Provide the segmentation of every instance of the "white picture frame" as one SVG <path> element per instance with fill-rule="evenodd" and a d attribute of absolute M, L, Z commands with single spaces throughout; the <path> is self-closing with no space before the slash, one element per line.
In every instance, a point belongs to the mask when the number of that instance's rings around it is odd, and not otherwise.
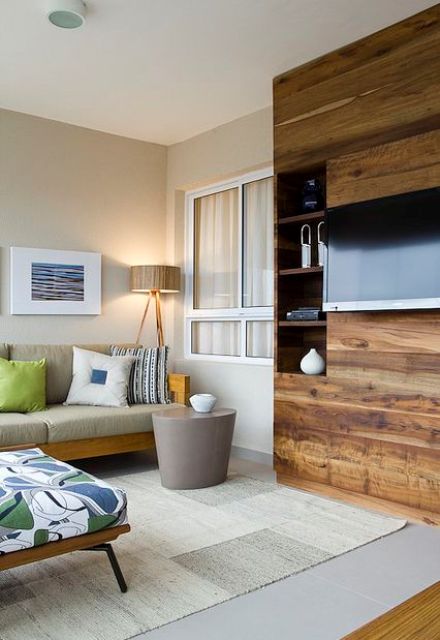
<path fill-rule="evenodd" d="M 101 311 L 101 254 L 93 252 L 69 251 L 20 247 L 10 247 L 10 313 L 16 315 L 99 315 Z"/>

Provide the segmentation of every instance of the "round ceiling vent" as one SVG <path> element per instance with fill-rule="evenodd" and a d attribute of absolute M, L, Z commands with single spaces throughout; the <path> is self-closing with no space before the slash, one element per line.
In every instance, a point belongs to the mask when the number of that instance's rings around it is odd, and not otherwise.
<path fill-rule="evenodd" d="M 49 0 L 47 3 L 47 15 L 50 22 L 57 27 L 65 29 L 73 29 L 81 27 L 84 24 L 86 15 L 86 6 L 83 0 Z"/>

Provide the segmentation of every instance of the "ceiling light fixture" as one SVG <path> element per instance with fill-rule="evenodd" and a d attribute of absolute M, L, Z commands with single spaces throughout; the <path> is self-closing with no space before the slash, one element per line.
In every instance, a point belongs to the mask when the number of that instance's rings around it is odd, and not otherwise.
<path fill-rule="evenodd" d="M 50 22 L 57 27 L 65 29 L 75 29 L 82 26 L 84 24 L 87 10 L 86 4 L 81 0 L 49 0 L 47 3 L 47 16 Z"/>

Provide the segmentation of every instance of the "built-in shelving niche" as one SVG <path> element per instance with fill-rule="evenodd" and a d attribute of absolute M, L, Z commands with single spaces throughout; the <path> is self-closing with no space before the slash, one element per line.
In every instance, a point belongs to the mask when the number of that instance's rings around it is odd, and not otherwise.
<path fill-rule="evenodd" d="M 318 266 L 317 245 L 317 226 L 325 217 L 325 166 L 310 171 L 281 174 L 276 175 L 277 224 L 276 229 L 277 263 L 277 324 L 276 328 L 277 346 L 276 364 L 278 372 L 300 373 L 300 360 L 314 346 L 324 357 L 326 353 L 326 321 L 324 317 L 318 321 L 304 322 L 293 322 L 285 320 L 287 311 L 302 306 L 321 306 L 323 293 L 323 268 Z M 324 202 L 321 210 L 308 213 L 302 211 L 302 190 L 305 180 L 312 177 L 319 179 L 323 189 Z M 301 243 L 300 239 L 301 227 L 306 223 L 310 225 L 312 232 L 312 267 L 303 269 L 301 265 Z"/>

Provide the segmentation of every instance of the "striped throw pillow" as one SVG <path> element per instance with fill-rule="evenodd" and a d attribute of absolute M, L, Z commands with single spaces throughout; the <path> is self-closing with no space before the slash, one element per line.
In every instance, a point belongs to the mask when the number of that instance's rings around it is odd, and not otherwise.
<path fill-rule="evenodd" d="M 111 356 L 121 356 L 126 355 L 135 356 L 135 360 L 132 366 L 129 379 L 127 397 L 129 405 L 138 404 L 165 404 L 170 402 L 168 389 L 167 372 L 168 346 L 149 348 L 122 348 L 115 346 L 111 346 Z"/>

